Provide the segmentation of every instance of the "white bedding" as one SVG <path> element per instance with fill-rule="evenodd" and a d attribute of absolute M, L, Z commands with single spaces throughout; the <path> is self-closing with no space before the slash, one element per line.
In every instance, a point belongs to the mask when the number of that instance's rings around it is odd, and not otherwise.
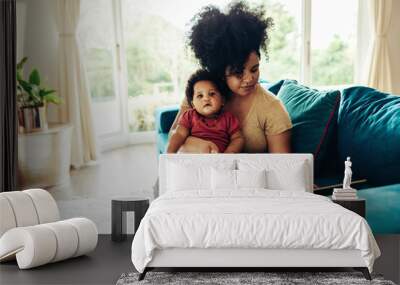
<path fill-rule="evenodd" d="M 258 189 L 249 189 L 237 191 L 219 191 L 215 193 L 200 191 L 169 192 L 161 196 L 152 203 L 141 223 L 134 238 L 132 246 L 132 261 L 136 269 L 141 273 L 152 258 L 155 249 L 175 248 L 270 248 L 279 249 L 283 248 L 296 249 L 358 249 L 371 273 L 374 261 L 381 254 L 367 222 L 362 217 L 332 202 L 329 198 L 305 192 Z"/>

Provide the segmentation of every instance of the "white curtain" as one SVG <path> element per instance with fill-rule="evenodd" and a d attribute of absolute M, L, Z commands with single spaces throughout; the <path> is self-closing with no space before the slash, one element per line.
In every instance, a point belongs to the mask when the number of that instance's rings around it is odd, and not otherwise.
<path fill-rule="evenodd" d="M 373 45 L 370 64 L 368 70 L 367 85 L 374 88 L 390 93 L 393 92 L 393 87 L 391 69 L 387 36 L 392 12 L 392 0 L 370 0 L 369 4 L 370 10 L 371 21 L 373 25 Z"/>
<path fill-rule="evenodd" d="M 97 154 L 95 134 L 92 118 L 91 103 L 84 66 L 81 58 L 78 41 L 77 32 L 80 14 L 80 0 L 58 0 L 56 7 L 56 19 L 59 36 L 58 61 L 58 92 L 63 101 L 59 114 L 61 123 L 68 123 L 73 126 L 73 130 L 71 150 L 71 163 L 73 167 L 78 168 L 92 161 L 96 160 Z"/>

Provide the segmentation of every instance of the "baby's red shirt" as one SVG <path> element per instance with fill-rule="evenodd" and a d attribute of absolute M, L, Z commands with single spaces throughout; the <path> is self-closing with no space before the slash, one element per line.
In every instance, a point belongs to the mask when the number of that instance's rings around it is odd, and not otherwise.
<path fill-rule="evenodd" d="M 215 118 L 207 118 L 198 113 L 195 109 L 189 109 L 182 115 L 178 122 L 181 125 L 188 129 L 189 129 L 191 136 L 197 137 L 202 139 L 211 141 L 217 145 L 220 153 L 223 153 L 229 144 L 230 142 L 230 136 L 236 132 L 240 130 L 240 125 L 238 120 L 232 113 L 223 111 Z"/>

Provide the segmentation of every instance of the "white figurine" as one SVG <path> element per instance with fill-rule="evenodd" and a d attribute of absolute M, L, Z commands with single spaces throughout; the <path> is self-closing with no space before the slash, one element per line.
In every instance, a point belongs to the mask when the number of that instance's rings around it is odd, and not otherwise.
<path fill-rule="evenodd" d="M 351 171 L 352 162 L 350 161 L 350 157 L 347 157 L 347 160 L 344 162 L 345 166 L 344 176 L 343 185 L 343 189 L 353 189 L 349 186 L 351 185 L 352 175 L 352 169 Z"/>

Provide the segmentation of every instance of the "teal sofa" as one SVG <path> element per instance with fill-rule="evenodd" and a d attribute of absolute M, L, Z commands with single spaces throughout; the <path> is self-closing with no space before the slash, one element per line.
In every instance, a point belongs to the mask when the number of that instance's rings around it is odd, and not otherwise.
<path fill-rule="evenodd" d="M 333 185 L 341 184 L 343 178 L 344 162 L 347 156 L 351 157 L 353 164 L 353 180 L 361 182 L 352 186 L 359 190 L 358 196 L 366 199 L 366 218 L 375 234 L 400 234 L 400 96 L 383 93 L 371 88 L 360 86 L 355 86 L 341 90 L 319 91 L 298 84 L 292 80 L 282 80 L 274 83 L 261 82 L 262 86 L 278 96 L 284 103 L 293 122 L 292 137 L 292 151 L 297 152 L 313 153 L 315 162 L 315 180 L 316 188 L 315 193 L 328 196 L 332 194 Z M 170 106 L 156 109 L 157 148 L 159 153 L 165 153 L 168 138 L 168 133 L 178 111 L 178 106 Z"/>

